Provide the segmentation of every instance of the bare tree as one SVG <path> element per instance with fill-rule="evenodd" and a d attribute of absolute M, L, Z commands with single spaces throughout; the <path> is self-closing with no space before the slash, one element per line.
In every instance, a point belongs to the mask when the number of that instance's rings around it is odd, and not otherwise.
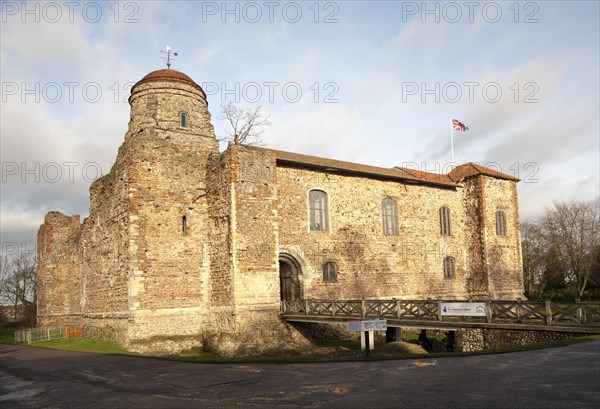
<path fill-rule="evenodd" d="M 542 227 L 539 223 L 529 222 L 523 222 L 521 226 L 522 249 L 524 282 L 525 286 L 525 294 L 529 297 L 540 298 L 546 286 L 546 242 L 543 233 Z"/>
<path fill-rule="evenodd" d="M 257 106 L 245 109 L 240 109 L 231 102 L 221 106 L 221 114 L 218 119 L 227 121 L 232 129 L 227 131 L 227 136 L 221 139 L 234 144 L 253 145 L 262 145 L 263 143 L 261 136 L 264 130 L 264 127 L 270 125 L 269 119 L 270 115 L 263 117 L 261 110 L 262 106 Z"/>
<path fill-rule="evenodd" d="M 579 297 L 583 295 L 588 283 L 592 269 L 596 261 L 600 242 L 600 200 L 588 201 L 555 202 L 553 208 L 547 209 L 542 220 L 546 244 L 556 252 L 559 267 L 563 271 L 566 284 L 575 286 Z"/>
<path fill-rule="evenodd" d="M 28 253 L 22 252 L 9 259 L 6 255 L 0 259 L 0 294 L 1 298 L 9 300 L 14 307 L 15 319 L 18 313 L 18 306 L 22 304 L 29 319 L 35 317 L 37 283 L 36 268 L 36 262 L 35 255 Z"/>

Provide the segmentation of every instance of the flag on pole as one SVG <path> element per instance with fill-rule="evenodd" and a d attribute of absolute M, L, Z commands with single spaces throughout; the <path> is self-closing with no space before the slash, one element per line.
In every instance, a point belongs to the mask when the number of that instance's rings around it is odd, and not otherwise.
<path fill-rule="evenodd" d="M 453 118 L 451 120 L 453 129 L 461 131 L 467 131 L 469 128 L 459 121 Z"/>

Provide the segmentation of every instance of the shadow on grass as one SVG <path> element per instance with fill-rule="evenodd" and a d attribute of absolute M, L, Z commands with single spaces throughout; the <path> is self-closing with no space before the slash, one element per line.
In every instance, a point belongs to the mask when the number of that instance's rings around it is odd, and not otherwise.
<path fill-rule="evenodd" d="M 224 357 L 200 350 L 183 353 L 177 355 L 157 356 L 151 357 L 179 361 L 205 363 L 283 363 L 306 362 L 338 362 L 378 360 L 420 359 L 482 355 L 525 351 L 565 346 L 600 339 L 600 335 L 595 335 L 527 345 L 513 346 L 500 349 L 471 352 L 435 352 L 427 353 L 419 347 L 414 339 L 407 341 L 385 344 L 380 338 L 376 343 L 376 349 L 371 351 L 370 357 L 365 357 L 365 352 L 361 350 L 359 339 L 351 339 L 335 341 L 320 341 L 309 347 L 298 349 L 276 349 L 265 351 L 261 354 L 231 357 Z M 147 356 L 127 350 L 110 341 L 88 338 L 78 338 L 76 339 L 65 339 L 35 343 L 30 346 L 73 351 L 117 355 L 140 356 Z M 12 339 L 12 332 L 8 335 L 9 330 L 3 330 L 0 335 L 7 339 Z"/>

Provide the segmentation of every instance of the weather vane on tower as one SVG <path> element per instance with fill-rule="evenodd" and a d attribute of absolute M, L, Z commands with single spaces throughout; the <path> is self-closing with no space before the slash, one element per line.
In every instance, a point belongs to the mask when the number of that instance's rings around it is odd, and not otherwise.
<path fill-rule="evenodd" d="M 163 58 L 167 60 L 166 66 L 167 64 L 167 69 L 170 69 L 171 64 L 171 60 L 175 60 L 176 59 L 171 56 L 177 56 L 178 54 L 179 53 L 175 52 L 172 51 L 170 46 L 168 45 L 166 45 L 166 51 L 161 51 L 161 53 L 166 53 L 167 55 L 166 59 L 164 56 Z"/>

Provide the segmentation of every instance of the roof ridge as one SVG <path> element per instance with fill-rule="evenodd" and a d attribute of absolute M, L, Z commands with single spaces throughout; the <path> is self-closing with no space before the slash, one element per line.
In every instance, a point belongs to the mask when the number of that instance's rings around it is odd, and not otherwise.
<path fill-rule="evenodd" d="M 372 175 L 423 183 L 451 187 L 458 186 L 451 180 L 443 180 L 444 175 L 437 175 L 436 180 L 428 179 L 421 177 L 395 167 L 389 168 L 359 163 L 304 154 L 261 147 L 252 146 L 247 148 L 272 153 L 278 160 L 318 167 L 319 168 L 353 172 L 361 174 Z"/>

